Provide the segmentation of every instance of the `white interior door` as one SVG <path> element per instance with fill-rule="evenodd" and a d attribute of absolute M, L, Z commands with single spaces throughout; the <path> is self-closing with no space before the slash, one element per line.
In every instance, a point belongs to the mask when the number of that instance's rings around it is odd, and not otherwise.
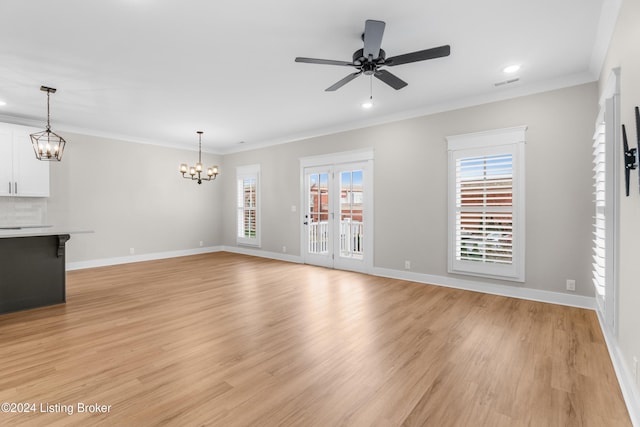
<path fill-rule="evenodd" d="M 371 262 L 372 234 L 370 230 L 371 219 L 369 189 L 371 179 L 368 162 L 349 162 L 345 163 L 308 167 L 304 168 L 304 219 L 303 226 L 305 263 L 341 269 L 366 272 Z"/>

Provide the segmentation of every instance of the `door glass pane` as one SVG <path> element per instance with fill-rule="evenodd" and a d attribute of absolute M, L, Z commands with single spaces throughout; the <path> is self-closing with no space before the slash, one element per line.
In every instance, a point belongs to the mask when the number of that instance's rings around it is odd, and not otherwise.
<path fill-rule="evenodd" d="M 328 221 L 329 217 L 328 204 L 329 201 L 328 196 L 328 173 L 314 173 L 308 175 L 308 203 L 309 209 L 307 221 L 308 223 L 308 252 L 311 254 L 328 254 Z"/>
<path fill-rule="evenodd" d="M 340 171 L 340 204 L 339 245 L 340 247 L 339 256 L 349 258 L 362 259 L 363 255 L 363 184 L 363 170 Z"/>

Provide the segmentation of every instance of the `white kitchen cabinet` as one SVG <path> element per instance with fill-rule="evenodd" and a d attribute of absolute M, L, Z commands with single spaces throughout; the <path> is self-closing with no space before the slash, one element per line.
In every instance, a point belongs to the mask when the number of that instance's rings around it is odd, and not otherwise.
<path fill-rule="evenodd" d="M 16 125 L 0 123 L 0 196 L 25 197 L 49 197 L 50 193 L 49 162 L 36 160 L 29 135 L 39 129 Z"/>

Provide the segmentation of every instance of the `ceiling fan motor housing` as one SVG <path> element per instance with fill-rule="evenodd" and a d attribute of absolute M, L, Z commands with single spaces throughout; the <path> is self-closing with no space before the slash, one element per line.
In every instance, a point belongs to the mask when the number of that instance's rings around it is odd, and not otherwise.
<path fill-rule="evenodd" d="M 375 58 L 371 61 L 364 57 L 364 49 L 360 49 L 355 51 L 352 57 L 353 59 L 353 64 L 356 66 L 360 66 L 368 64 L 372 64 L 374 67 L 375 72 L 375 66 L 383 64 L 386 58 L 384 49 L 380 49 L 378 58 Z M 363 68 L 363 72 L 367 75 L 367 69 Z"/>

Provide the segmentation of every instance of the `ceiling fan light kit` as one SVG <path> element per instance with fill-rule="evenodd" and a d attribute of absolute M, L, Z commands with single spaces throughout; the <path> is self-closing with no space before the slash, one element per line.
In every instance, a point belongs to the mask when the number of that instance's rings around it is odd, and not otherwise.
<path fill-rule="evenodd" d="M 375 77 L 396 90 L 402 89 L 408 83 L 381 67 L 389 67 L 448 56 L 450 55 L 450 46 L 446 45 L 387 58 L 386 53 L 381 47 L 386 22 L 368 19 L 365 23 L 365 30 L 362 36 L 364 47 L 353 53 L 351 62 L 334 60 L 330 60 L 302 57 L 296 57 L 294 62 L 352 67 L 356 68 L 356 72 L 348 75 L 325 90 L 330 92 L 335 91 L 362 74 Z"/>

